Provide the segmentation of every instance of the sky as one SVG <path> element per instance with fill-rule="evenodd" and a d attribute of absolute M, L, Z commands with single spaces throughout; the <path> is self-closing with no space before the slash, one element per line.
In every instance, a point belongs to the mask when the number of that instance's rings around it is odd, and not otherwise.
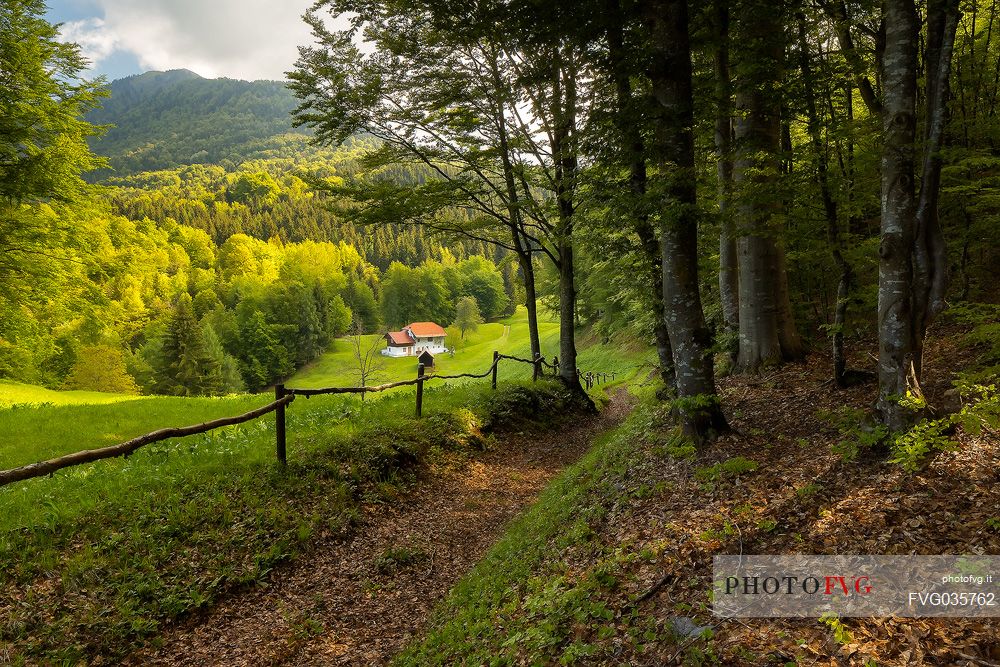
<path fill-rule="evenodd" d="M 61 33 L 64 40 L 80 43 L 84 55 L 92 62 L 88 76 L 104 75 L 110 80 L 151 70 L 188 69 L 206 78 L 224 77 L 247 80 L 267 79 L 282 80 L 298 58 L 297 46 L 311 43 L 310 29 L 300 17 L 312 5 L 312 0 L 48 0 L 47 20 L 62 24 Z"/>

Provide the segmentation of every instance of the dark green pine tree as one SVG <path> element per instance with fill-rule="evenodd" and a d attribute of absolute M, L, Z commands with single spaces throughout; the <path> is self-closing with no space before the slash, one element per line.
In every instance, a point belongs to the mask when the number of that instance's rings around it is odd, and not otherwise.
<path fill-rule="evenodd" d="M 178 301 L 166 332 L 160 357 L 155 369 L 154 392 L 161 394 L 183 396 L 212 395 L 220 393 L 223 385 L 221 363 L 212 354 L 205 340 L 203 330 L 194 313 L 191 298 L 185 293 Z"/>
<path fill-rule="evenodd" d="M 259 390 L 291 374 L 295 370 L 289 355 L 288 349 L 282 344 L 280 337 L 280 328 L 268 323 L 263 313 L 249 301 L 238 312 L 238 322 L 241 370 L 243 378 L 248 388 L 254 391 Z"/>

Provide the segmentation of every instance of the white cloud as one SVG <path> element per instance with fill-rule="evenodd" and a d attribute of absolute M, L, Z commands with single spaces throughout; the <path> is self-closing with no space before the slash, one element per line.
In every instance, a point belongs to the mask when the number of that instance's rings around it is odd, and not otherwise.
<path fill-rule="evenodd" d="M 85 54 L 96 63 L 118 50 L 134 53 L 142 68 L 160 70 L 186 68 L 206 77 L 227 77 L 245 79 L 284 79 L 284 72 L 291 69 L 298 55 L 297 47 L 311 41 L 311 33 L 300 17 L 313 3 L 308 0 L 96 0 L 104 14 L 103 19 L 88 19 L 67 24 L 62 30 L 66 40 L 80 42 Z"/>
<path fill-rule="evenodd" d="M 107 29 L 103 20 L 99 18 L 93 18 L 65 23 L 60 30 L 63 40 L 79 44 L 82 55 L 88 59 L 92 64 L 96 64 L 108 57 L 119 47 L 116 35 Z"/>

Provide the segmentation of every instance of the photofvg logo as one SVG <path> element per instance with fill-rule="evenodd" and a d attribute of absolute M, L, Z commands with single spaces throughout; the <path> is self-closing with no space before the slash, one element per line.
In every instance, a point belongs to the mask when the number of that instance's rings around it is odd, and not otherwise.
<path fill-rule="evenodd" d="M 841 575 L 807 576 L 801 579 L 797 576 L 754 576 L 730 576 L 726 578 L 725 587 L 726 595 L 741 593 L 745 595 L 776 595 L 780 594 L 791 595 L 797 594 L 816 595 L 836 595 L 841 593 L 845 595 L 868 595 L 872 589 L 869 576 L 845 576 Z"/>
<path fill-rule="evenodd" d="M 721 617 L 819 617 L 827 613 L 844 617 L 919 616 L 1000 616 L 1000 596 L 994 574 L 1000 575 L 1000 556 L 800 556 L 732 555 L 714 557 L 713 612 Z"/>

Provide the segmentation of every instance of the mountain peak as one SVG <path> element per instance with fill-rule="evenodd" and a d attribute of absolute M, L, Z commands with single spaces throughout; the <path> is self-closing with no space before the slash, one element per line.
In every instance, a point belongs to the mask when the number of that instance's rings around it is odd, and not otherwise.
<path fill-rule="evenodd" d="M 138 83 L 156 81 L 159 83 L 168 83 L 189 80 L 201 79 L 204 78 L 192 71 L 187 69 L 172 69 L 167 71 L 152 70 L 118 79 L 112 82 L 112 86 L 121 83 Z"/>

